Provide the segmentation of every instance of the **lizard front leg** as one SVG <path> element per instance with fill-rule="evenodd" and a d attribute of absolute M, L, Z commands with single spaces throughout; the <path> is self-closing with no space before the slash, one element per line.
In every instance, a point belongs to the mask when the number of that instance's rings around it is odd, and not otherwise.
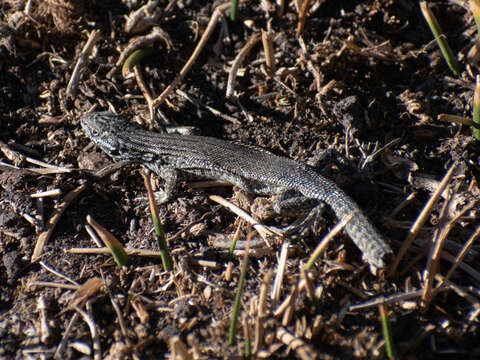
<path fill-rule="evenodd" d="M 154 170 L 164 181 L 164 185 L 163 190 L 158 190 L 160 191 L 155 192 L 155 200 L 158 205 L 163 204 L 169 202 L 173 198 L 176 193 L 176 190 L 178 178 L 178 171 L 171 167 L 163 166 Z"/>

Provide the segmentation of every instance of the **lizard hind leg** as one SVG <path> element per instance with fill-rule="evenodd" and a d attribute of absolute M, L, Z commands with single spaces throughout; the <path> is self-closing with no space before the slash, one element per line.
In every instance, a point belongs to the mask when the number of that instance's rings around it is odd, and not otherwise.
<path fill-rule="evenodd" d="M 283 216 L 296 217 L 297 219 L 291 224 L 278 230 L 286 235 L 291 235 L 298 234 L 302 236 L 311 228 L 316 228 L 318 225 L 318 219 L 325 208 L 325 204 L 315 199 L 304 197 L 293 191 L 286 191 L 278 194 L 273 204 L 273 208 L 276 213 Z"/>

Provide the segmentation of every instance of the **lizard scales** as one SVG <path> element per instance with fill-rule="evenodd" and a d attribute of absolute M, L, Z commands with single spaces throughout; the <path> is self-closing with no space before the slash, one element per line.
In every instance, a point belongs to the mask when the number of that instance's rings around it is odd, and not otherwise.
<path fill-rule="evenodd" d="M 209 137 L 156 133 L 144 130 L 136 124 L 130 123 L 123 118 L 110 112 L 98 112 L 85 115 L 81 121 L 82 127 L 89 138 L 106 153 L 117 160 L 141 163 L 161 176 L 162 168 L 169 168 L 208 178 L 227 181 L 249 192 L 264 195 L 274 195 L 289 190 L 325 203 L 332 209 L 338 219 L 342 220 L 353 212 L 355 213 L 345 228 L 346 232 L 361 251 L 365 260 L 376 267 L 384 269 L 386 257 L 392 252 L 390 247 L 353 200 L 333 182 L 322 176 L 308 165 L 286 158 L 278 156 L 260 148 Z"/>

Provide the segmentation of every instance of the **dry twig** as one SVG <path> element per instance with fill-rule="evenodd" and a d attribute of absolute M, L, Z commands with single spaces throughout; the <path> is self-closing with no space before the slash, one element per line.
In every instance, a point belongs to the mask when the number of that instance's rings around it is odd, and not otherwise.
<path fill-rule="evenodd" d="M 227 98 L 232 98 L 235 93 L 235 85 L 237 73 L 240 66 L 243 61 L 253 47 L 261 38 L 259 34 L 253 34 L 235 58 L 230 70 L 227 82 L 226 95 Z"/>
<path fill-rule="evenodd" d="M 155 25 L 159 18 L 161 14 L 161 7 L 158 6 L 158 0 L 150 0 L 144 5 L 135 11 L 126 16 L 125 29 L 126 33 L 137 33 L 145 30 L 149 27 Z"/>
<path fill-rule="evenodd" d="M 135 65 L 133 69 L 137 83 L 142 92 L 142 93 L 146 100 L 148 105 L 150 117 L 150 121 L 153 121 L 154 119 L 153 99 L 146 84 L 145 83 L 141 69 L 139 65 Z"/>
<path fill-rule="evenodd" d="M 75 95 L 78 84 L 82 70 L 86 66 L 88 57 L 89 57 L 96 43 L 100 40 L 101 34 L 99 30 L 93 30 L 90 34 L 86 44 L 83 49 L 78 58 L 73 72 L 67 87 L 66 93 L 67 97 L 72 97 Z"/>
<path fill-rule="evenodd" d="M 87 324 L 90 330 L 92 340 L 93 344 L 93 348 L 94 352 L 93 357 L 94 360 L 100 360 L 101 358 L 101 349 L 98 331 L 97 330 L 97 326 L 94 320 L 93 315 L 92 317 L 89 310 L 89 313 L 88 313 L 82 310 L 78 307 L 76 307 L 76 311 L 81 315 L 83 319 Z M 88 303 L 87 306 L 88 308 Z"/>
<path fill-rule="evenodd" d="M 70 333 L 73 329 L 79 317 L 79 313 L 75 312 L 69 322 L 63 334 L 62 339 L 58 345 L 54 355 L 54 359 L 56 360 L 60 360 L 64 359 L 63 354 L 63 352 L 66 346 L 69 339 L 69 335 Z"/>
<path fill-rule="evenodd" d="M 183 97 L 187 100 L 197 105 L 205 108 L 211 112 L 213 114 L 223 119 L 233 123 L 236 124 L 240 124 L 241 122 L 237 119 L 236 118 L 222 113 L 218 110 L 204 103 L 198 99 L 186 93 L 179 89 L 177 89 L 176 92 L 179 95 Z"/>

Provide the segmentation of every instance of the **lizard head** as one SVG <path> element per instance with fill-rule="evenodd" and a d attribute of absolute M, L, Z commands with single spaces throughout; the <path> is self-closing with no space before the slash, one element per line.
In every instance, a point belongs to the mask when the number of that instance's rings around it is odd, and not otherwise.
<path fill-rule="evenodd" d="M 92 112 L 84 115 L 81 120 L 81 125 L 85 133 L 95 144 L 112 157 L 117 157 L 118 151 L 122 145 L 118 143 L 119 135 L 128 131 L 131 127 L 136 125 L 130 123 L 122 117 L 110 112 Z"/>

